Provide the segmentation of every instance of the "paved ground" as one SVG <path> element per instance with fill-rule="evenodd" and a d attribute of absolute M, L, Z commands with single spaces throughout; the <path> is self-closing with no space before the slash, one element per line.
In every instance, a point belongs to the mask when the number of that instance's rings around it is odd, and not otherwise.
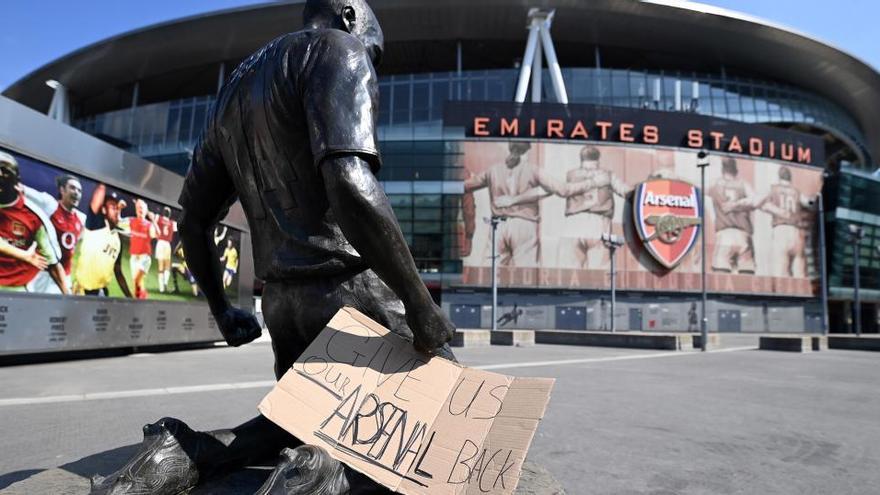
<path fill-rule="evenodd" d="M 880 493 L 880 354 L 851 351 L 830 351 L 802 355 L 742 349 L 757 342 L 754 337 L 726 338 L 724 352 L 670 352 L 540 345 L 533 348 L 458 349 L 460 360 L 508 374 L 557 377 L 553 398 L 529 456 L 547 467 L 571 494 L 849 494 Z M 256 405 L 272 382 L 270 346 L 262 342 L 237 349 L 223 348 L 0 368 L 0 491 L 18 481 L 61 473 L 74 481 L 93 473 L 110 473 L 140 439 L 140 427 L 165 415 L 180 417 L 199 430 L 230 426 L 256 414 Z M 265 471 L 254 471 L 244 483 L 258 483 Z M 63 470 L 43 471 L 60 466 Z"/>

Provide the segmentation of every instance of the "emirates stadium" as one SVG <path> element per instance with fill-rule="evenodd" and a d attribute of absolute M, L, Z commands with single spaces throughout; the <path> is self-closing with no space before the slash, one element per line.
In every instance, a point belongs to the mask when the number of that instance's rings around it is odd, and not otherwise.
<path fill-rule="evenodd" d="M 458 328 L 506 328 L 586 330 L 697 331 L 705 271 L 708 330 L 714 332 L 868 332 L 877 332 L 880 318 L 880 202 L 880 181 L 875 174 L 880 148 L 880 73 L 837 47 L 765 20 L 702 4 L 667 0 L 644 1 L 372 0 L 387 39 L 379 75 L 380 105 L 377 130 L 383 160 L 379 175 L 426 285 Z M 227 77 L 244 58 L 277 36 L 300 29 L 303 1 L 261 3 L 147 26 L 78 49 L 35 70 L 3 90 L 0 147 L 17 158 L 25 186 L 30 164 L 111 177 L 104 182 L 156 202 L 150 211 L 177 206 L 174 191 L 188 167 L 195 142 Z M 227 221 L 229 243 L 242 263 L 229 282 L 243 305 L 260 283 L 254 280 L 247 227 L 238 209 Z M 153 287 L 148 269 L 146 291 L 154 305 L 171 281 Z M 199 293 L 179 270 L 183 292 Z M 20 137 L 24 129 L 39 130 L 40 139 Z M 497 285 L 497 313 L 493 313 L 493 279 Z M 92 189 L 83 183 L 83 206 Z"/>

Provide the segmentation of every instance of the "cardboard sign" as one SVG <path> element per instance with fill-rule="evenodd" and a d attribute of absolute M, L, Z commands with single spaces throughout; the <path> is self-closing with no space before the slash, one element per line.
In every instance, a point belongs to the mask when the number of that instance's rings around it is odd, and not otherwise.
<path fill-rule="evenodd" d="M 554 379 L 512 377 L 464 367 L 441 358 L 430 359 L 414 350 L 411 344 L 352 308 L 344 308 L 337 313 L 328 325 L 259 405 L 261 413 L 306 443 L 323 447 L 335 458 L 362 472 L 394 491 L 405 494 L 465 494 L 476 493 L 507 494 L 514 492 L 528 448 L 548 402 Z"/>

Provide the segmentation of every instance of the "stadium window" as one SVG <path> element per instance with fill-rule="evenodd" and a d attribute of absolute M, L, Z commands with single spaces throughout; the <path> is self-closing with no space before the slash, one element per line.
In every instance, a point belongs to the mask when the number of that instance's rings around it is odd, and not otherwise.
<path fill-rule="evenodd" d="M 390 194 L 387 196 L 392 207 L 396 208 L 399 207 L 412 207 L 412 195 L 408 194 Z"/>
<path fill-rule="evenodd" d="M 413 196 L 413 202 L 414 206 L 419 207 L 430 207 L 439 208 L 442 203 L 441 194 L 418 194 Z"/>
<path fill-rule="evenodd" d="M 429 120 L 430 112 L 429 108 L 430 104 L 429 94 L 430 92 L 430 83 L 426 82 L 418 82 L 412 84 L 412 118 L 414 122 Z"/>
<path fill-rule="evenodd" d="M 450 84 L 448 80 L 433 80 L 431 83 L 430 100 L 429 107 L 430 115 L 429 119 L 436 120 L 443 119 L 443 108 L 450 95 Z"/>
<path fill-rule="evenodd" d="M 431 233 L 442 234 L 442 226 L 440 222 L 433 222 L 413 221 L 413 227 L 412 232 L 416 234 L 427 234 Z"/>
<path fill-rule="evenodd" d="M 390 122 L 390 110 L 392 85 L 388 83 L 381 83 L 379 86 L 380 97 L 379 95 L 379 125 L 388 125 Z"/>
<path fill-rule="evenodd" d="M 393 84 L 392 109 L 391 125 L 410 125 L 411 93 L 412 85 L 408 83 L 398 83 Z"/>
<path fill-rule="evenodd" d="M 442 209 L 438 208 L 416 208 L 412 210 L 413 214 L 413 220 L 420 221 L 435 221 L 440 222 L 442 219 Z"/>
<path fill-rule="evenodd" d="M 180 117 L 180 126 L 178 136 L 178 143 L 183 144 L 188 144 L 191 139 L 192 117 L 192 108 L 189 104 L 181 106 Z"/>

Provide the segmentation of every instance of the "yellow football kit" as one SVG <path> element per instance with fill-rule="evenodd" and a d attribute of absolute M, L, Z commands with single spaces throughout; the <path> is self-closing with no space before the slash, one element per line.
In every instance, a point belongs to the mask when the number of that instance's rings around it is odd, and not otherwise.
<path fill-rule="evenodd" d="M 82 236 L 77 263 L 74 273 L 78 286 L 84 290 L 95 290 L 107 287 L 114 276 L 114 267 L 121 250 L 121 244 L 118 231 L 107 227 L 96 230 L 84 230 Z"/>

